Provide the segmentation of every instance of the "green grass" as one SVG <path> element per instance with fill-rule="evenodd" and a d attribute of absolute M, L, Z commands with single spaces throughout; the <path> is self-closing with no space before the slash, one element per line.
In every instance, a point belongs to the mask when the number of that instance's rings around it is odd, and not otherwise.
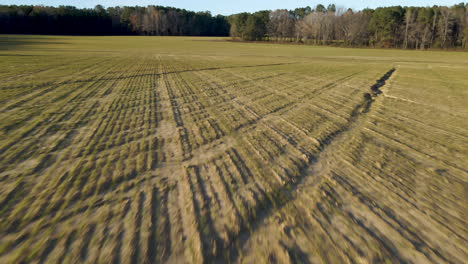
<path fill-rule="evenodd" d="M 0 35 L 0 226 L 0 263 L 27 262 L 122 262 L 274 262 L 282 263 L 411 262 L 461 263 L 467 257 L 466 236 L 467 137 L 468 125 L 468 53 L 459 52 L 356 49 L 310 46 L 230 42 L 221 38 L 155 37 L 93 37 Z M 376 97 L 369 96 L 372 86 L 392 68 L 396 69 Z"/>

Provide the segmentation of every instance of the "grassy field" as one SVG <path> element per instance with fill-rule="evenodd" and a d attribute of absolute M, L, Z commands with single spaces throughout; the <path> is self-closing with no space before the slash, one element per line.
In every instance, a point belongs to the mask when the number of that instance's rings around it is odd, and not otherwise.
<path fill-rule="evenodd" d="M 468 180 L 468 53 L 336 48 L 290 45 L 234 43 L 217 38 L 141 37 L 60 37 L 0 35 L 0 263 L 355 263 L 465 263 L 468 258 L 467 200 Z"/>

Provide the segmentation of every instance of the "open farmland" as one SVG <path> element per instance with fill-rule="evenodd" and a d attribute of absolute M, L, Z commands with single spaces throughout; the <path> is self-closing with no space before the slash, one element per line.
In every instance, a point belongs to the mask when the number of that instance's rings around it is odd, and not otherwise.
<path fill-rule="evenodd" d="M 465 263 L 468 258 L 467 230 L 468 146 L 468 53 L 357 49 L 285 45 L 233 43 L 217 38 L 135 37 L 74 37 L 0 36 L 0 263 L 214 263 Z"/>

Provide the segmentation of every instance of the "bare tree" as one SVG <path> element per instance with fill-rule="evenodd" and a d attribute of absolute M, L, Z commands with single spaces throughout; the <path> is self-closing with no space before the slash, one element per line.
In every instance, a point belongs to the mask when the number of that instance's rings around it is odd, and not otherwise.
<path fill-rule="evenodd" d="M 275 37 L 278 41 L 278 39 L 283 40 L 286 38 L 293 38 L 295 34 L 294 35 L 295 27 L 295 19 L 289 14 L 288 10 L 276 10 L 271 12 L 270 13 L 270 17 L 269 22 L 267 26 L 268 31 L 268 35 Z"/>
<path fill-rule="evenodd" d="M 351 10 L 349 10 L 339 17 L 340 22 L 339 22 L 341 34 L 343 40 L 345 45 L 366 45 L 368 38 L 368 33 L 369 15 L 363 12 L 359 12 L 355 13 Z"/>
<path fill-rule="evenodd" d="M 420 44 L 418 48 L 417 44 L 415 48 L 424 49 L 428 46 L 429 46 L 433 34 L 431 30 L 431 22 L 435 14 L 434 15 L 433 9 L 429 8 L 420 8 L 418 11 L 416 26 L 418 33 L 419 31 L 420 37 Z"/>
<path fill-rule="evenodd" d="M 446 7 L 441 7 L 440 11 L 441 17 L 439 27 L 441 28 L 439 29 L 442 39 L 441 47 L 446 47 L 448 39 L 450 26 L 450 22 L 451 12 L 450 8 Z"/>
<path fill-rule="evenodd" d="M 406 49 L 407 49 L 408 45 L 409 31 L 412 24 L 413 18 L 413 10 L 408 8 L 405 14 L 405 33 L 404 44 L 403 48 Z"/>
<path fill-rule="evenodd" d="M 320 12 L 313 12 L 305 17 L 300 23 L 300 28 L 303 36 L 307 39 L 313 40 L 314 44 L 319 44 L 321 40 L 322 32 L 322 25 L 325 14 Z"/>
<path fill-rule="evenodd" d="M 334 10 L 332 11 L 328 11 L 325 15 L 322 21 L 322 27 L 321 32 L 322 30 L 322 36 L 321 41 L 322 39 L 322 44 L 329 44 L 332 40 L 336 39 L 334 37 L 334 33 L 335 26 L 334 28 L 335 22 L 335 12 Z"/>

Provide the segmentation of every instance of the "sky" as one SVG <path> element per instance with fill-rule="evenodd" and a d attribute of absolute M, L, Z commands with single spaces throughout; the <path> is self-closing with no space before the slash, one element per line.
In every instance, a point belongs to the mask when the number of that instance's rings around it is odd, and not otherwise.
<path fill-rule="evenodd" d="M 422 6 L 445 5 L 450 6 L 464 1 L 462 0 L 366 0 L 337 0 L 333 1 L 329 0 L 324 0 L 320 1 L 316 0 L 138 0 L 66 0 L 0 0 L 0 5 L 8 5 L 12 4 L 21 5 L 45 5 L 49 6 L 68 5 L 84 8 L 93 7 L 99 3 L 105 7 L 126 5 L 131 6 L 139 5 L 140 6 L 155 5 L 170 6 L 195 11 L 209 11 L 214 15 L 218 14 L 227 15 L 243 12 L 253 12 L 261 10 L 286 9 L 309 6 L 313 7 L 320 3 L 326 6 L 331 3 L 335 4 L 338 7 L 351 8 L 355 10 L 359 10 L 367 7 L 372 8 L 397 5 L 406 6 Z"/>

